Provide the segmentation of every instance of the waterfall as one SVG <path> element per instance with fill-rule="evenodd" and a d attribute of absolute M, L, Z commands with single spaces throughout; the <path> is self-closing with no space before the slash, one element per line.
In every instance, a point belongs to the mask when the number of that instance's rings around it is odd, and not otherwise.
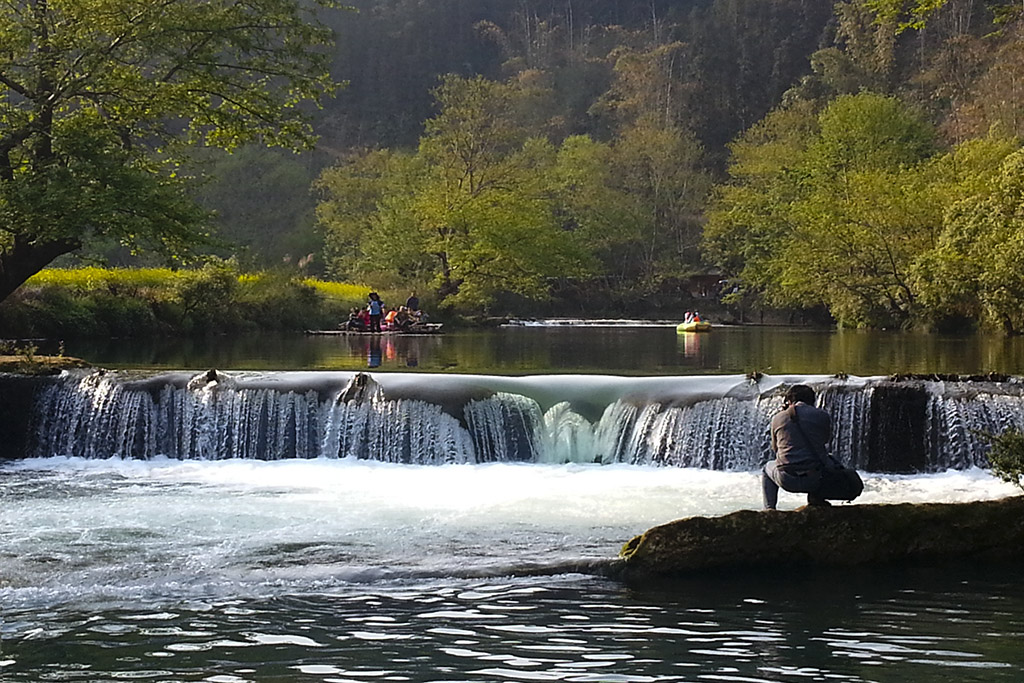
<path fill-rule="evenodd" d="M 36 457 L 224 459 L 353 458 L 427 465 L 500 461 L 620 463 L 728 470 L 753 470 L 770 457 L 768 422 L 781 405 L 781 388 L 800 380 L 812 383 L 819 392 L 819 404 L 834 417 L 833 453 L 842 461 L 867 471 L 928 471 L 984 465 L 985 445 L 978 433 L 1024 427 L 1024 396 L 1018 383 L 894 382 L 878 378 L 843 380 L 831 378 L 687 378 L 555 377 L 520 378 L 314 373 L 293 376 L 281 372 L 253 377 L 210 372 L 193 377 L 170 375 L 137 380 L 106 372 L 61 376 L 36 394 L 29 454 Z"/>

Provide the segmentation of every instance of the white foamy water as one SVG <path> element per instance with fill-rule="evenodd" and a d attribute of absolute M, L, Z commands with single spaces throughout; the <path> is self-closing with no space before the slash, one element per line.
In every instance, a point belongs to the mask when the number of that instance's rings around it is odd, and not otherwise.
<path fill-rule="evenodd" d="M 416 466 L 351 460 L 229 461 L 149 461 L 48 458 L 7 463 L 0 468 L 0 607 L 38 609 L 64 604 L 117 604 L 143 599 L 155 606 L 170 600 L 231 596 L 273 596 L 341 585 L 454 577 L 488 577 L 589 571 L 615 557 L 623 542 L 653 525 L 692 515 L 719 515 L 760 506 L 757 473 L 629 466 L 511 464 Z M 869 475 L 859 503 L 944 502 L 990 499 L 1014 494 L 1014 488 L 976 469 L 915 476 Z M 782 493 L 781 508 L 801 506 L 802 496 Z"/>

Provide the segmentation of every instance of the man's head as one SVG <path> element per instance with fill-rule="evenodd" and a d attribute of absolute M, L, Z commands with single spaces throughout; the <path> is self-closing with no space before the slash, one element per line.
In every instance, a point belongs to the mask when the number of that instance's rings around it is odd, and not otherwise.
<path fill-rule="evenodd" d="M 785 403 L 789 405 L 801 402 L 814 406 L 816 399 L 816 395 L 813 389 L 807 385 L 797 384 L 788 388 L 784 396 Z"/>

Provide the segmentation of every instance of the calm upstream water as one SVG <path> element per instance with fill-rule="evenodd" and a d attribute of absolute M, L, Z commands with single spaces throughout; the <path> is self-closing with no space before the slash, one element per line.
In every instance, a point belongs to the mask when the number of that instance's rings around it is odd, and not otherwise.
<path fill-rule="evenodd" d="M 409 371 L 510 374 L 565 372 L 672 375 L 762 372 L 773 374 L 828 374 L 885 375 L 893 373 L 988 373 L 1024 374 L 1024 339 L 982 335 L 948 336 L 878 331 L 835 331 L 764 327 L 719 327 L 706 334 L 677 334 L 673 324 L 636 324 L 624 320 L 601 324 L 517 325 L 484 330 L 461 330 L 438 335 L 335 336 L 261 335 L 232 338 L 84 341 L 68 341 L 66 352 L 106 367 L 185 369 L 309 369 Z"/>
<path fill-rule="evenodd" d="M 963 563 L 930 567 L 724 574 L 654 585 L 626 586 L 614 580 L 615 556 L 624 541 L 656 524 L 691 515 L 719 515 L 760 506 L 757 472 L 616 464 L 491 462 L 474 464 L 410 465 L 344 458 L 207 460 L 79 458 L 55 451 L 38 458 L 0 464 L 0 681 L 175 681 L 312 683 L 550 681 L 636 683 L 660 681 L 1018 681 L 1024 664 L 1024 599 L 1017 565 Z M 68 344 L 67 352 L 112 367 L 159 369 L 315 369 L 514 374 L 569 373 L 680 375 L 740 373 L 849 374 L 1024 372 L 1024 351 L 1015 340 L 729 328 L 680 339 L 672 327 L 618 327 L 511 328 L 428 337 L 267 337 L 160 345 L 116 342 L 104 347 Z M 857 503 L 983 500 L 1015 494 L 1015 489 L 977 468 L 915 475 L 865 474 L 866 490 Z M 784 493 L 779 507 L 793 509 L 802 497 Z"/>

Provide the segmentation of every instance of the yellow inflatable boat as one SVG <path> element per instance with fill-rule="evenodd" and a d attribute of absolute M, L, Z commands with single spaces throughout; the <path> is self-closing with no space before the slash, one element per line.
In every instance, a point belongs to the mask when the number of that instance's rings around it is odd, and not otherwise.
<path fill-rule="evenodd" d="M 709 321 L 700 320 L 702 321 L 687 322 L 681 323 L 676 327 L 677 333 L 692 332 L 706 332 L 711 330 L 712 325 Z"/>

